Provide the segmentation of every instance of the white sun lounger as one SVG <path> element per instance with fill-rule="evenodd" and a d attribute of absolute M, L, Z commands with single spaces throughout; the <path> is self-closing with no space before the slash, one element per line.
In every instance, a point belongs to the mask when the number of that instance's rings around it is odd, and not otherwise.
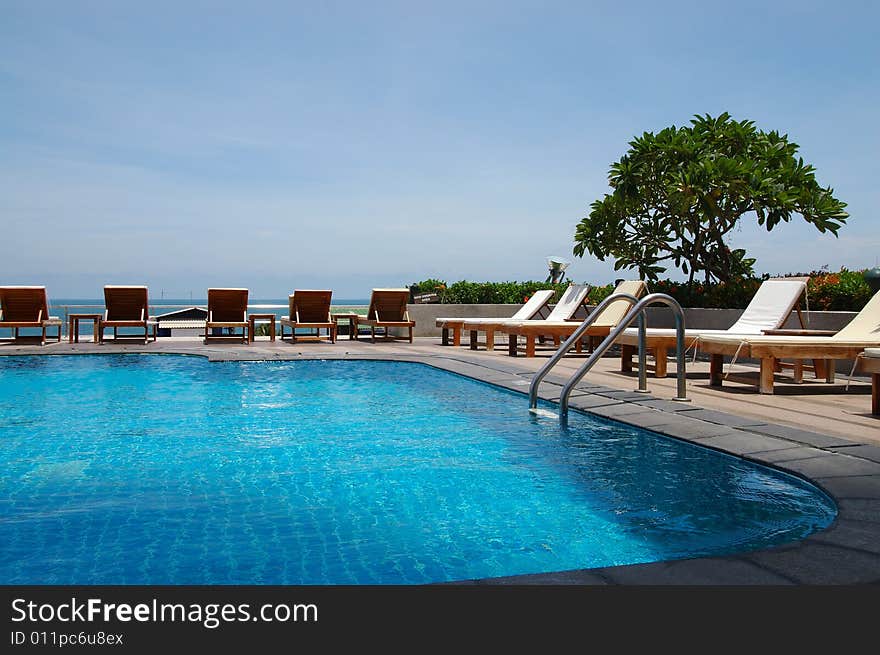
<path fill-rule="evenodd" d="M 487 350 L 494 350 L 494 331 L 506 320 L 533 320 L 547 311 L 547 307 L 555 292 L 551 289 L 537 290 L 511 317 L 495 317 L 477 318 L 455 317 L 442 317 L 436 319 L 436 326 L 442 329 L 442 345 L 449 345 L 449 331 L 452 330 L 454 347 L 460 345 L 461 333 L 465 330 L 470 331 L 470 349 L 477 349 L 477 333 L 483 330 L 486 334 L 486 344 Z"/>
<path fill-rule="evenodd" d="M 524 336 L 526 341 L 525 348 L 525 357 L 535 357 L 535 339 L 542 336 L 552 336 L 557 346 L 562 337 L 569 337 L 578 327 L 582 320 L 575 320 L 574 315 L 578 307 L 586 301 L 586 291 L 582 297 L 573 295 L 563 310 L 555 314 L 553 312 L 546 320 L 521 322 L 511 321 L 505 322 L 502 328 L 509 335 L 509 356 L 518 356 L 518 336 Z M 624 317 L 630 309 L 630 304 L 624 300 L 616 300 L 606 307 L 584 335 L 586 337 L 595 337 L 606 336 Z M 621 281 L 614 290 L 614 293 L 625 293 L 640 298 L 648 288 L 642 280 Z M 580 351 L 580 340 L 576 346 Z"/>
<path fill-rule="evenodd" d="M 685 330 L 685 348 L 689 349 L 695 346 L 700 336 L 762 335 L 763 331 L 780 328 L 795 309 L 799 300 L 806 291 L 806 283 L 800 280 L 771 279 L 763 282 L 744 311 L 736 322 L 727 330 L 694 328 Z M 649 352 L 653 353 L 655 361 L 654 368 L 656 377 L 661 378 L 667 375 L 667 352 L 677 349 L 677 337 L 675 329 L 657 328 L 647 328 L 646 333 L 646 345 Z M 624 331 L 615 343 L 621 344 L 621 372 L 629 372 L 633 370 L 632 356 L 636 353 L 638 342 L 638 330 L 633 327 Z"/>
<path fill-rule="evenodd" d="M 722 386 L 723 356 L 727 356 L 757 359 L 761 361 L 759 391 L 764 394 L 772 394 L 774 390 L 774 377 L 779 359 L 784 358 L 799 360 L 824 360 L 826 382 L 834 382 L 834 360 L 841 359 L 854 360 L 867 349 L 880 347 L 880 292 L 878 292 L 846 326 L 831 336 L 724 336 L 704 335 L 699 337 L 698 346 L 701 351 L 711 355 L 710 382 L 713 386 Z"/>

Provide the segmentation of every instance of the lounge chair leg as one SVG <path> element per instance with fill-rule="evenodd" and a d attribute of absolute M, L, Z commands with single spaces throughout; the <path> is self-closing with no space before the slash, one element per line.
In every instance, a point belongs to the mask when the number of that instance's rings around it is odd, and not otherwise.
<path fill-rule="evenodd" d="M 490 328 L 486 330 L 486 351 L 494 351 L 494 329 Z"/>
<path fill-rule="evenodd" d="M 372 326 L 371 324 L 371 342 L 374 343 L 375 343 L 375 326 Z"/>
<path fill-rule="evenodd" d="M 760 383 L 759 392 L 762 394 L 774 394 L 774 375 L 776 362 L 776 358 L 772 357 L 766 357 L 761 359 L 760 368 Z"/>
<path fill-rule="evenodd" d="M 633 370 L 633 366 L 632 357 L 635 352 L 635 347 L 628 345 L 621 345 L 621 366 L 620 371 L 624 373 L 631 373 Z"/>
<path fill-rule="evenodd" d="M 872 378 L 872 414 L 876 415 L 880 415 L 880 373 L 872 373 L 871 380 Z"/>
<path fill-rule="evenodd" d="M 532 335 L 526 335 L 526 352 L 525 357 L 535 357 L 535 337 Z"/>
<path fill-rule="evenodd" d="M 46 343 L 46 329 L 45 325 L 42 326 L 41 337 L 41 344 L 43 347 Z"/>
<path fill-rule="evenodd" d="M 443 327 L 441 333 L 441 345 L 445 346 L 449 346 L 449 328 Z"/>
<path fill-rule="evenodd" d="M 717 354 L 712 354 L 710 360 L 710 386 L 716 386 L 718 387 L 722 386 L 723 362 L 723 355 Z"/>
<path fill-rule="evenodd" d="M 453 327 L 453 346 L 460 347 L 461 343 L 461 335 L 462 327 L 457 325 Z M 411 333 L 411 328 L 410 331 Z"/>
<path fill-rule="evenodd" d="M 665 348 L 658 348 L 654 350 L 655 362 L 655 378 L 664 378 L 667 376 L 668 362 L 667 352 Z"/>
<path fill-rule="evenodd" d="M 836 360 L 828 359 L 825 362 L 825 377 L 826 383 L 830 384 L 835 382 L 835 374 L 836 370 L 835 361 Z"/>
<path fill-rule="evenodd" d="M 804 364 L 802 359 L 796 359 L 793 364 L 793 379 L 794 383 L 799 384 L 803 384 L 803 374 Z M 776 370 L 780 370 L 779 364 L 777 360 Z"/>
<path fill-rule="evenodd" d="M 413 342 L 413 328 L 411 325 L 409 328 L 409 343 L 412 344 Z M 459 344 L 455 345 L 460 345 L 460 330 L 458 331 L 459 337 Z"/>
<path fill-rule="evenodd" d="M 469 349 L 475 351 L 477 350 L 478 346 L 478 330 L 469 330 Z"/>
<path fill-rule="evenodd" d="M 518 341 L 518 335 L 512 334 L 508 334 L 508 352 L 509 356 L 513 357 L 517 357 Z"/>

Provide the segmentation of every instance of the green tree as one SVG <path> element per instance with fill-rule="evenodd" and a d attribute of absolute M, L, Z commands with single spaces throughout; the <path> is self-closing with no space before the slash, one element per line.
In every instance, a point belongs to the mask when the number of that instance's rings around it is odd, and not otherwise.
<path fill-rule="evenodd" d="M 753 121 L 734 121 L 726 112 L 717 117 L 695 116 L 688 127 L 669 127 L 655 134 L 647 132 L 631 141 L 629 151 L 611 167 L 608 180 L 613 192 L 592 203 L 590 215 L 582 219 L 576 228 L 574 254 L 582 257 L 586 251 L 604 262 L 606 256 L 615 258 L 615 270 L 636 268 L 643 279 L 654 280 L 672 264 L 685 272 L 691 285 L 699 272 L 704 274 L 706 284 L 752 274 L 753 262 L 742 249 L 731 250 L 724 239 L 745 214 L 752 213 L 768 231 L 798 214 L 820 231 L 835 234 L 847 219 L 846 204 L 834 197 L 832 188 L 822 188 L 815 179 L 814 168 L 795 155 L 799 147 L 784 135 L 756 130 Z"/>

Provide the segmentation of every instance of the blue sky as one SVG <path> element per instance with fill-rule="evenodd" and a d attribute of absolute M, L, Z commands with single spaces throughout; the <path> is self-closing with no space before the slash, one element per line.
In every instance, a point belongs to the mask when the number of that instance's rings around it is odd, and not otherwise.
<path fill-rule="evenodd" d="M 876 163 L 880 142 L 877 120 L 880 4 L 869 2 L 328 2 L 0 2 L 0 278 L 3 283 L 45 283 L 54 297 L 98 297 L 103 284 L 145 283 L 169 297 L 203 296 L 207 286 L 248 286 L 254 297 L 281 297 L 295 288 L 332 288 L 336 297 L 366 297 L 371 287 L 404 285 L 426 278 L 488 280 L 544 279 L 547 254 L 571 258 L 570 277 L 600 284 L 615 279 L 612 263 L 571 256 L 575 225 L 607 188 L 607 170 L 637 134 L 687 122 L 694 114 L 727 112 L 788 134 L 852 214 L 838 239 L 796 222 L 767 233 L 746 221 L 732 241 L 757 258 L 756 271 L 773 273 L 875 266 L 880 252 Z"/>

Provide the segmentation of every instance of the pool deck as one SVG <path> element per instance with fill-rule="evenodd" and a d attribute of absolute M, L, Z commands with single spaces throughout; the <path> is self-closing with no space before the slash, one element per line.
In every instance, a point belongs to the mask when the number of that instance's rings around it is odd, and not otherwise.
<path fill-rule="evenodd" d="M 672 401 L 676 378 L 648 379 L 649 394 L 636 393 L 636 374 L 620 372 L 620 358 L 610 356 L 602 358 L 571 395 L 570 407 L 772 466 L 810 480 L 834 498 L 840 513 L 832 526 L 805 539 L 776 548 L 733 555 L 468 581 L 467 584 L 784 585 L 848 585 L 880 582 L 880 417 L 870 415 L 870 383 L 858 377 L 844 393 L 845 379 L 833 385 L 807 380 L 801 385 L 779 383 L 775 395 L 759 395 L 754 387 L 733 383 L 720 388 L 709 388 L 707 362 L 688 363 L 688 403 Z M 438 337 L 416 338 L 415 343 L 354 341 L 342 336 L 336 344 L 258 340 L 252 344 L 204 344 L 198 338 L 163 338 L 147 345 L 82 342 L 39 345 L 0 344 L 0 355 L 47 355 L 139 352 L 200 355 L 212 360 L 378 359 L 420 362 L 525 394 L 534 372 L 545 362 L 552 350 L 541 351 L 536 358 L 509 357 L 504 347 L 493 352 L 441 345 Z M 573 355 L 563 359 L 541 386 L 540 397 L 551 402 L 558 400 L 561 386 L 585 358 Z M 737 364 L 737 371 L 749 371 L 749 366 Z"/>

